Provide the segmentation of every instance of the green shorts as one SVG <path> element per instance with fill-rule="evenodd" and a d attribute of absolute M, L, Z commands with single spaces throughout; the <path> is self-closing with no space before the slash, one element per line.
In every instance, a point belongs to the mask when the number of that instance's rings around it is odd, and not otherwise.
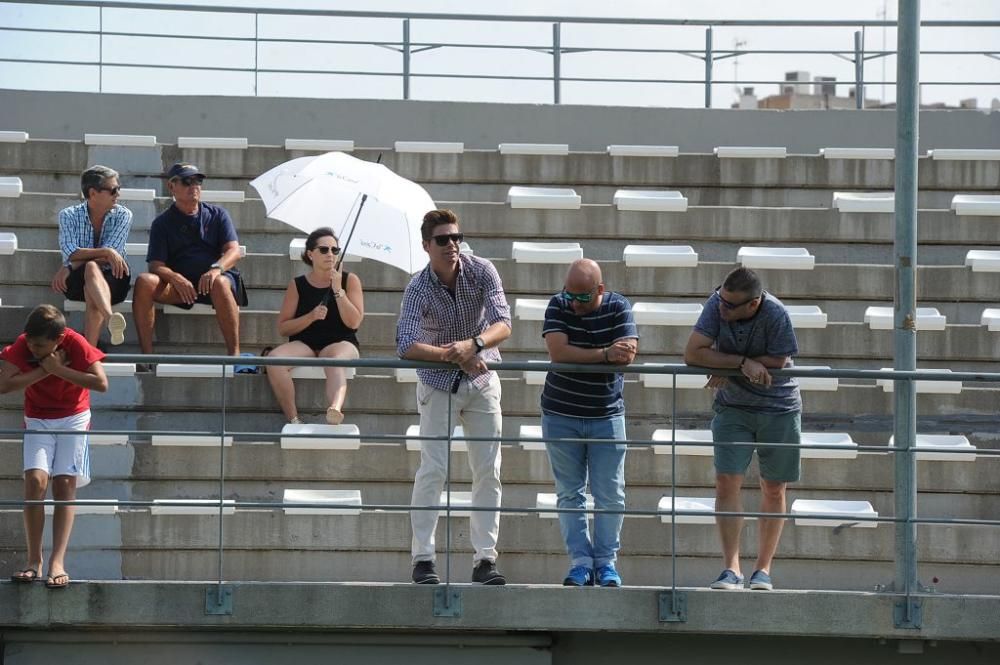
<path fill-rule="evenodd" d="M 796 447 L 775 447 L 762 445 L 768 443 L 800 443 L 801 429 L 801 413 L 797 411 L 780 414 L 771 414 L 746 411 L 738 408 L 717 406 L 711 425 L 714 443 L 714 461 L 716 474 L 744 474 L 750 465 L 755 448 L 758 455 L 761 477 L 772 482 L 794 482 L 800 479 L 800 449 Z M 753 446 L 732 446 L 720 445 L 728 442 L 751 442 L 759 445 Z"/>

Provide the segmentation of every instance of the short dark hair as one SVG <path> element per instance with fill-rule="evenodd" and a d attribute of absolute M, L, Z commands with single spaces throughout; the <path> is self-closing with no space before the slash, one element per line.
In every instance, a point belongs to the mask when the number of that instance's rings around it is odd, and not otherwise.
<path fill-rule="evenodd" d="M 66 328 L 65 318 L 62 312 L 54 306 L 49 304 L 38 305 L 29 315 L 24 326 L 24 332 L 27 338 L 44 338 L 50 340 L 56 340 L 63 334 Z"/>
<path fill-rule="evenodd" d="M 87 168 L 81 175 L 81 189 L 84 199 L 89 198 L 90 189 L 100 189 L 108 179 L 119 177 L 119 173 L 113 169 L 102 165 L 94 165 Z"/>
<path fill-rule="evenodd" d="M 735 293 L 744 293 L 753 298 L 759 297 L 763 290 L 761 281 L 756 272 L 751 269 L 743 267 L 739 267 L 731 271 L 726 277 L 723 283 L 723 288 L 728 291 Z"/>
<path fill-rule="evenodd" d="M 316 248 L 318 239 L 325 237 L 332 237 L 339 244 L 339 240 L 333 231 L 330 227 L 320 227 L 311 232 L 306 240 L 305 249 L 301 255 L 301 259 L 306 265 L 313 266 L 312 260 L 309 258 L 308 253 Z"/>
<path fill-rule="evenodd" d="M 459 225 L 458 216 L 452 211 L 448 209 L 436 209 L 425 214 L 421 228 L 421 236 L 424 241 L 429 241 L 433 236 L 433 230 L 438 226 L 452 224 Z"/>

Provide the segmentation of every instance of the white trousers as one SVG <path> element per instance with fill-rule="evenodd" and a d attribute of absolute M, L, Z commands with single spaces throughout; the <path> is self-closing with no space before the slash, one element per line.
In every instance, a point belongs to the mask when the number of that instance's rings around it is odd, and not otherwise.
<path fill-rule="evenodd" d="M 449 410 L 449 396 L 451 400 L 451 423 L 453 428 L 461 423 L 466 437 L 494 438 L 494 441 L 468 441 L 468 460 L 472 473 L 472 506 L 499 507 L 501 503 L 500 467 L 501 459 L 499 439 L 502 427 L 500 378 L 494 372 L 490 384 L 481 392 L 467 380 L 462 381 L 456 394 L 418 384 L 416 393 L 420 420 L 420 435 L 425 436 L 444 436 L 448 434 Z M 421 444 L 421 463 L 415 477 L 411 503 L 416 506 L 438 505 L 447 475 L 448 441 L 425 441 Z M 497 555 L 496 545 L 499 531 L 499 513 L 492 511 L 471 511 L 470 536 L 474 551 L 474 564 L 484 559 L 495 562 Z M 412 541 L 411 548 L 413 562 L 435 560 L 435 535 L 439 511 L 415 510 L 411 512 Z"/>

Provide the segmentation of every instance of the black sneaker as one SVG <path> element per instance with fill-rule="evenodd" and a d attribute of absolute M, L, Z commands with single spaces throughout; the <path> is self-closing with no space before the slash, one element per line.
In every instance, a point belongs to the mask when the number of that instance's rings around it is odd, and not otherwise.
<path fill-rule="evenodd" d="M 485 585 L 506 585 L 506 579 L 497 569 L 495 562 L 483 559 L 474 568 L 471 581 Z"/>
<path fill-rule="evenodd" d="M 136 363 L 136 373 L 151 373 L 155 372 L 155 363 Z"/>
<path fill-rule="evenodd" d="M 412 581 L 417 584 L 440 584 L 440 578 L 436 572 L 435 563 L 432 561 L 418 561 L 414 566 L 412 574 Z"/>

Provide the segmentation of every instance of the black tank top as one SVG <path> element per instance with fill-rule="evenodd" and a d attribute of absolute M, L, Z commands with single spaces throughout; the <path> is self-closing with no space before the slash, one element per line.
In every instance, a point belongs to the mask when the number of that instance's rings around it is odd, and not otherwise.
<path fill-rule="evenodd" d="M 295 318 L 301 317 L 322 303 L 324 296 L 328 296 L 328 312 L 325 319 L 313 322 L 305 329 L 291 336 L 289 341 L 301 341 L 317 352 L 329 344 L 345 340 L 360 349 L 355 330 L 346 326 L 342 319 L 331 288 L 318 288 L 311 285 L 304 274 L 294 280 L 298 294 L 298 303 L 295 313 Z M 345 291 L 349 273 L 343 272 L 341 286 Z"/>

